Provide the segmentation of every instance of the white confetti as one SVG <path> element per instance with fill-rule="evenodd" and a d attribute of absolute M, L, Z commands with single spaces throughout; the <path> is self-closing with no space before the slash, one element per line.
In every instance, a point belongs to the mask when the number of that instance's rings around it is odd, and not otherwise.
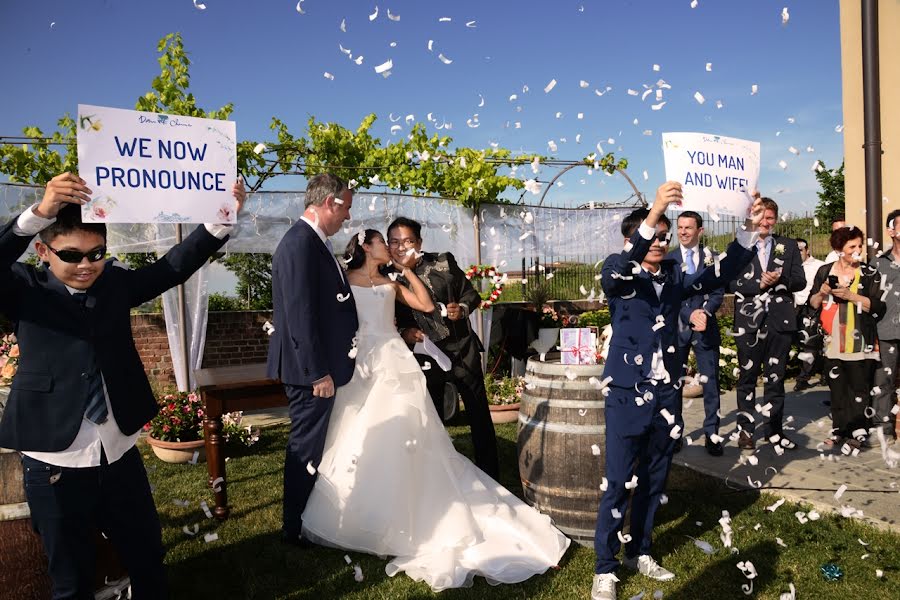
<path fill-rule="evenodd" d="M 298 1 L 295 7 L 296 12 L 300 14 L 305 14 L 305 13 L 302 8 L 302 3 L 306 0 L 298 0 Z"/>
<path fill-rule="evenodd" d="M 705 68 L 707 72 L 711 72 L 712 70 L 712 64 L 711 62 L 707 62 Z"/>
<path fill-rule="evenodd" d="M 705 103 L 705 99 L 703 95 L 698 91 L 694 93 L 694 99 L 701 105 Z"/>
<path fill-rule="evenodd" d="M 315 475 L 317 472 L 316 468 L 313 466 L 311 462 L 308 462 L 307 466 L 306 467 L 307 472 L 311 475 Z"/>
<path fill-rule="evenodd" d="M 395 22 L 400 21 L 400 15 L 395 15 L 391 13 L 390 9 L 387 9 L 387 15 L 388 19 Z"/>
<path fill-rule="evenodd" d="M 263 143 L 259 143 L 254 147 L 253 152 L 258 155 L 262 153 L 266 150 L 267 146 Z"/>
<path fill-rule="evenodd" d="M 199 3 L 198 0 L 193 0 L 193 4 L 196 9 L 201 10 L 206 10 L 206 5 L 202 3 Z"/>
<path fill-rule="evenodd" d="M 591 447 L 592 454 L 595 456 L 599 456 L 601 455 L 601 451 L 600 447 L 596 444 L 593 444 Z"/>
<path fill-rule="evenodd" d="M 834 499 L 837 500 L 841 498 L 841 497 L 847 489 L 847 485 L 843 484 L 837 489 L 837 490 L 834 495 Z"/>
<path fill-rule="evenodd" d="M 334 79 L 334 75 L 329 72 L 324 72 L 323 75 L 323 77 L 329 80 L 333 81 Z"/>
<path fill-rule="evenodd" d="M 445 64 L 450 64 L 454 61 L 446 57 L 441 53 L 439 53 L 438 58 Z"/>
<path fill-rule="evenodd" d="M 751 95 L 756 95 L 758 92 L 758 85 L 756 84 L 752 84 L 751 87 Z"/>
<path fill-rule="evenodd" d="M 222 490 L 222 485 L 225 481 L 223 477 L 219 476 L 221 477 L 217 477 L 212 483 L 211 486 L 215 492 L 221 492 Z"/>
<path fill-rule="evenodd" d="M 378 16 L 379 12 L 378 6 L 376 5 L 373 13 L 368 16 L 368 17 L 370 21 L 374 21 Z"/>
<path fill-rule="evenodd" d="M 375 72 L 379 74 L 383 74 L 393 68 L 393 64 L 392 59 L 390 59 L 378 66 L 374 67 Z"/>
<path fill-rule="evenodd" d="M 781 16 L 782 20 L 782 25 L 785 26 L 788 24 L 790 17 L 789 10 L 788 12 L 788 7 L 784 7 L 782 10 Z"/>
<path fill-rule="evenodd" d="M 204 539 L 205 543 L 210 543 L 218 540 L 219 538 L 217 533 L 209 533 L 204 535 Z"/>
<path fill-rule="evenodd" d="M 552 79 L 545 87 L 544 89 L 544 93 L 548 93 L 553 90 L 557 83 L 556 79 Z"/>

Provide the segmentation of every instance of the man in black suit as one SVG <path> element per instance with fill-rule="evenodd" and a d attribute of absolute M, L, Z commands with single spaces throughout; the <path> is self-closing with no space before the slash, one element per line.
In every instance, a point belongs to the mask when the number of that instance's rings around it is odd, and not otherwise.
<path fill-rule="evenodd" d="M 398 302 L 396 313 L 397 324 L 405 341 L 409 344 L 421 341 L 426 334 L 452 361 L 450 373 L 462 397 L 471 429 L 476 465 L 495 480 L 500 476 L 495 433 L 488 406 L 481 361 L 482 344 L 470 327 L 469 315 L 480 307 L 481 298 L 450 253 L 422 253 L 421 225 L 416 221 L 400 216 L 392 222 L 388 229 L 388 242 L 393 262 L 412 269 L 428 287 L 437 308 L 430 314 L 414 311 Z"/>
<path fill-rule="evenodd" d="M 678 347 L 681 363 L 686 364 L 692 348 L 696 357 L 703 393 L 705 415 L 703 429 L 706 437 L 705 446 L 710 455 L 719 456 L 723 455 L 722 440 L 719 435 L 720 388 L 718 378 L 721 339 L 716 314 L 724 299 L 724 287 L 718 287 L 706 293 L 692 296 L 682 303 L 679 316 Z M 712 267 L 716 256 L 699 242 L 703 233 L 703 219 L 696 211 L 683 211 L 677 219 L 677 233 L 679 244 L 667 256 L 674 259 L 686 275 L 692 275 Z M 683 429 L 682 398 L 679 397 L 677 422 Z M 676 440 L 675 452 L 680 451 L 683 437 Z"/>
<path fill-rule="evenodd" d="M 267 366 L 267 376 L 282 381 L 288 399 L 291 425 L 286 451 L 284 476 L 282 541 L 301 547 L 309 546 L 307 540 L 301 539 L 302 515 L 315 483 L 318 465 L 321 461 L 336 389 L 350 381 L 355 365 L 351 350 L 358 325 L 357 313 L 350 286 L 328 238 L 336 233 L 349 217 L 353 199 L 352 192 L 342 180 L 331 174 L 321 174 L 311 178 L 306 189 L 304 214 L 287 232 L 280 242 L 273 257 L 272 284 L 274 331 L 270 339 Z"/>
<path fill-rule="evenodd" d="M 798 246 L 793 239 L 772 234 L 778 217 L 778 206 L 771 198 L 762 198 L 765 213 L 758 229 L 759 235 L 754 259 L 735 280 L 729 284 L 729 290 L 735 293 L 734 328 L 738 350 L 740 373 L 737 384 L 739 447 L 744 450 L 755 449 L 754 432 L 757 421 L 764 419 L 764 436 L 785 449 L 795 449 L 797 444 L 783 435 L 782 424 L 784 408 L 784 382 L 787 359 L 796 326 L 796 320 L 793 293 L 803 289 L 806 281 Z M 761 406 L 755 403 L 756 383 L 761 372 L 764 376 L 764 396 Z"/>
<path fill-rule="evenodd" d="M 49 181 L 43 199 L 0 229 L 0 311 L 13 322 L 22 354 L 0 428 L 0 446 L 21 451 L 26 493 L 34 529 L 39 533 L 48 556 L 54 598 L 93 598 L 95 569 L 95 531 L 98 527 L 112 542 L 129 573 L 134 598 L 160 599 L 168 597 L 160 525 L 142 461 L 135 444 L 141 428 L 157 413 L 157 404 L 133 341 L 129 318 L 130 310 L 184 281 L 224 245 L 231 226 L 207 225 L 199 228 L 154 264 L 132 272 L 113 260 L 106 261 L 106 225 L 81 222 L 81 205 L 90 199 L 90 191 L 76 174 L 64 173 Z M 41 240 L 34 245 L 45 269 L 16 262 L 37 232 Z M 233 187 L 239 213 L 246 198 L 242 182 Z"/>

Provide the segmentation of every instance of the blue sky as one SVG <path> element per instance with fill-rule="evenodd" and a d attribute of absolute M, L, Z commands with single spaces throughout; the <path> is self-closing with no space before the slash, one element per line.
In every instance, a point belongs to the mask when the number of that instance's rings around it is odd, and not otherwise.
<path fill-rule="evenodd" d="M 5 92 L 0 103 L 0 135 L 17 135 L 29 123 L 52 131 L 57 118 L 81 103 L 131 108 L 158 71 L 156 43 L 166 32 L 181 31 L 193 62 L 191 88 L 205 109 L 233 101 L 239 139 L 273 140 L 268 124 L 273 115 L 285 120 L 295 135 L 302 135 L 309 115 L 354 129 L 368 112 L 379 115 L 373 132 L 385 142 L 408 131 L 405 116 L 412 114 L 435 132 L 435 123 L 452 123 L 453 144 L 481 148 L 493 143 L 512 149 L 578 160 L 600 146 L 630 160 L 629 173 L 648 197 L 665 178 L 660 138 L 663 131 L 701 131 L 762 142 L 761 190 L 793 213 L 815 207 L 817 186 L 810 167 L 817 158 L 830 167 L 840 164 L 844 137 L 834 129 L 842 123 L 838 0 L 725 1 L 701 0 L 692 10 L 690 0 L 566 0 L 546 1 L 304 0 L 302 16 L 292 0 L 205 0 L 206 10 L 197 10 L 191 0 L 132 1 L 128 0 L 7 0 L 0 4 L 0 22 L 4 22 Z M 588 201 L 621 201 L 629 195 L 623 180 L 575 169 L 546 197 L 551 205 L 576 205 Z M 626 92 L 654 85 L 660 78 L 670 84 L 664 108 L 653 112 L 654 93 L 644 101 Z M 302 189 L 300 178 L 275 179 L 266 189 Z M 384 79 L 373 67 L 392 59 L 391 76 Z M 358 66 L 339 50 L 339 44 L 364 60 Z M 790 22 L 782 24 L 782 7 L 789 8 Z M 555 172 L 544 167 L 540 179 L 549 179 Z M 707 100 L 702 106 L 693 97 L 698 90 Z M 547 94 L 543 90 L 553 78 L 558 84 Z M 477 112 L 479 128 L 466 126 Z M 392 137 L 390 127 L 396 123 L 404 127 Z M 438 53 L 453 61 L 444 65 Z"/>

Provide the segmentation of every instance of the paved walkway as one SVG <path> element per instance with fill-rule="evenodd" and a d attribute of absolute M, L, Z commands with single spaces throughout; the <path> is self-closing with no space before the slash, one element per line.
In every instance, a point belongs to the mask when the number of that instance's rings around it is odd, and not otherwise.
<path fill-rule="evenodd" d="M 831 423 L 828 407 L 822 403 L 830 397 L 827 387 L 816 387 L 801 393 L 786 393 L 785 420 L 792 419 L 785 427 L 785 434 L 798 444 L 798 448 L 778 456 L 770 443 L 757 444 L 757 450 L 751 454 L 759 460 L 756 465 L 739 463 L 741 452 L 734 441 L 728 440 L 728 435 L 735 430 L 736 392 L 723 394 L 721 414 L 727 415 L 721 422 L 720 432 L 726 439 L 724 457 L 713 457 L 706 452 L 702 433 L 703 407 L 702 398 L 697 398 L 684 409 L 685 431 L 695 442 L 675 455 L 674 462 L 707 474 L 726 479 L 729 485 L 748 487 L 779 488 L 767 490 L 791 500 L 809 502 L 819 511 L 841 511 L 842 506 L 860 510 L 864 519 L 884 529 L 900 530 L 900 469 L 888 469 L 878 448 L 864 449 L 856 456 L 843 456 L 839 448 L 826 451 L 821 444 L 830 433 Z M 843 484 L 847 488 L 837 500 L 834 495 Z M 793 389 L 794 382 L 789 380 L 787 389 Z"/>
<path fill-rule="evenodd" d="M 756 444 L 757 465 L 739 462 L 741 454 L 734 441 L 726 441 L 724 457 L 712 457 L 705 450 L 702 432 L 703 409 L 702 398 L 686 401 L 684 412 L 686 434 L 694 440 L 675 456 L 674 462 L 719 478 L 736 487 L 758 486 L 791 500 L 809 502 L 820 512 L 840 511 L 844 506 L 862 511 L 862 518 L 882 528 L 900 531 L 900 469 L 890 470 L 885 464 L 878 448 L 862 450 L 856 457 L 841 455 L 839 448 L 833 451 L 823 450 L 821 444 L 830 432 L 831 424 L 828 407 L 821 403 L 830 397 L 827 387 L 816 387 L 801 393 L 788 393 L 786 397 L 785 418 L 793 420 L 785 424 L 786 434 L 798 444 L 798 448 L 778 456 L 769 443 Z M 245 414 L 245 423 L 257 426 L 268 426 L 288 422 L 287 407 Z M 736 394 L 733 390 L 722 396 L 722 435 L 726 437 L 735 430 Z M 834 499 L 835 492 L 843 485 L 848 486 L 839 499 Z M 788 389 L 793 388 L 794 382 L 788 381 Z"/>

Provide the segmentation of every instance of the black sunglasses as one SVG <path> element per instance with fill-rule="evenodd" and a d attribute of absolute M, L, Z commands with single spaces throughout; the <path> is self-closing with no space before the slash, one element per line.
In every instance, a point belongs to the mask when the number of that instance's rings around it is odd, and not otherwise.
<path fill-rule="evenodd" d="M 668 243 L 668 242 L 670 238 L 670 234 L 671 233 L 668 232 L 664 233 L 657 233 L 654 237 L 661 243 Z M 652 242 L 652 237 L 651 240 Z"/>
<path fill-rule="evenodd" d="M 57 250 L 46 244 L 47 248 L 57 256 L 62 261 L 66 263 L 76 264 L 81 263 L 85 257 L 92 263 L 102 260 L 105 256 L 107 250 L 106 245 L 84 253 L 72 250 Z"/>

